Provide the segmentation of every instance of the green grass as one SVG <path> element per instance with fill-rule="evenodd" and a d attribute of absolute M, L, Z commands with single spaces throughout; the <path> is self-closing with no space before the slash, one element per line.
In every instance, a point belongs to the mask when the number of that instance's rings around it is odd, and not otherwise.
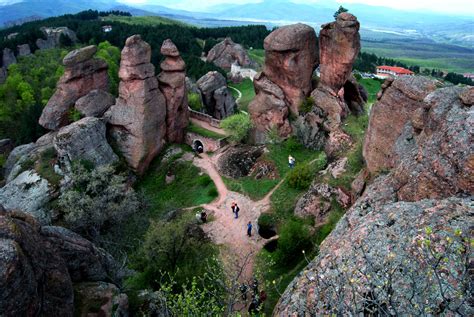
<path fill-rule="evenodd" d="M 253 200 L 259 200 L 263 198 L 278 184 L 279 180 L 264 179 L 258 180 L 255 179 L 251 176 L 247 176 L 236 180 L 229 178 L 223 177 L 224 182 L 228 189 L 232 191 L 238 192 L 244 194 L 248 196 Z"/>
<path fill-rule="evenodd" d="M 36 169 L 39 175 L 45 179 L 54 186 L 59 186 L 61 179 L 62 181 L 62 176 L 58 175 L 54 170 L 54 165 L 56 162 L 56 152 L 54 148 L 50 148 L 42 153 L 38 162 Z"/>
<path fill-rule="evenodd" d="M 251 49 L 253 50 L 248 50 L 248 53 L 250 58 L 258 63 L 263 66 L 263 65 L 265 61 L 265 51 L 262 49 Z"/>
<path fill-rule="evenodd" d="M 206 129 L 195 124 L 191 122 L 188 127 L 187 130 L 190 132 L 192 132 L 200 135 L 206 137 L 217 140 L 225 138 L 226 136 Z"/>
<path fill-rule="evenodd" d="M 216 187 L 209 176 L 205 174 L 200 175 L 201 173 L 199 169 L 187 161 L 176 161 L 172 159 L 168 162 L 160 165 L 160 161 L 154 162 L 148 172 L 139 182 L 137 186 L 137 190 L 141 191 L 144 195 L 149 204 L 152 217 L 159 217 L 164 215 L 168 211 L 180 208 L 189 207 L 211 202 L 218 196 Z M 170 184 L 165 184 L 165 179 L 167 171 L 171 171 L 175 176 L 175 180 Z"/>
<path fill-rule="evenodd" d="M 381 81 L 376 79 L 367 78 L 363 78 L 358 81 L 367 91 L 368 95 L 368 99 L 367 103 L 370 105 L 376 102 L 376 96 L 378 92 L 381 88 Z"/>
<path fill-rule="evenodd" d="M 228 85 L 231 87 L 233 87 L 239 90 L 242 94 L 242 96 L 238 103 L 240 110 L 248 111 L 248 107 L 249 103 L 253 100 L 255 96 L 255 92 L 253 82 L 249 78 L 245 78 L 241 83 Z M 231 89 L 232 93 L 236 99 L 237 97 L 238 99 L 238 94 L 235 90 Z"/>
<path fill-rule="evenodd" d="M 108 16 L 102 18 L 103 21 L 115 22 L 119 22 L 134 25 L 143 25 L 147 26 L 164 25 L 172 25 L 189 26 L 188 24 L 178 21 L 158 16 L 134 16 L 130 17 L 124 16 L 116 16 L 112 15 Z"/>

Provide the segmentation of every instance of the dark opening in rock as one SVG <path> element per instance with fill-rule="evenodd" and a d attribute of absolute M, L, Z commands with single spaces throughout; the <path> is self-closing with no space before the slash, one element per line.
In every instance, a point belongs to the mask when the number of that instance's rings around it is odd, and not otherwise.
<path fill-rule="evenodd" d="M 278 245 L 278 241 L 279 240 L 275 239 L 270 241 L 264 245 L 264 249 L 268 251 L 269 252 L 274 252 L 276 249 Z"/>
<path fill-rule="evenodd" d="M 203 143 L 199 140 L 194 140 L 193 143 L 193 149 L 198 153 L 203 153 L 204 151 L 204 147 Z"/>

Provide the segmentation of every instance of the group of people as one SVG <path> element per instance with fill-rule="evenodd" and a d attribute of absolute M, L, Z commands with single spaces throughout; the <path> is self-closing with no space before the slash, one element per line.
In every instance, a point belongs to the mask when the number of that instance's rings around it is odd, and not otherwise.
<path fill-rule="evenodd" d="M 252 299 L 248 309 L 248 311 L 250 315 L 259 313 L 260 310 L 262 305 L 267 298 L 267 293 L 263 290 L 262 289 L 259 293 L 258 286 L 259 286 L 258 281 L 255 277 L 253 281 L 250 286 L 252 290 Z M 249 288 L 250 287 L 245 284 L 240 285 L 240 289 L 242 296 L 242 300 L 246 301 L 247 299 L 247 293 Z"/>
<path fill-rule="evenodd" d="M 232 211 L 234 215 L 234 218 L 237 219 L 239 214 L 240 208 L 236 202 L 233 202 L 231 206 Z M 247 236 L 251 237 L 252 236 L 252 232 L 253 226 L 250 220 L 247 225 Z"/>

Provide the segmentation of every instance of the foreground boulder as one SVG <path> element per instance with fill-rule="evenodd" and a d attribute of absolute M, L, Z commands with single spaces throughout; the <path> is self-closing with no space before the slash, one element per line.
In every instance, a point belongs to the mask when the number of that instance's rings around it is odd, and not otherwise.
<path fill-rule="evenodd" d="M 54 146 L 58 155 L 60 165 L 65 171 L 70 172 L 72 168 L 72 162 L 85 161 L 92 163 L 94 167 L 111 164 L 118 161 L 118 157 L 107 142 L 106 137 L 106 126 L 104 122 L 97 118 L 87 117 L 62 128 L 58 133 L 54 140 Z"/>
<path fill-rule="evenodd" d="M 62 60 L 65 67 L 65 72 L 58 82 L 56 91 L 50 99 L 45 107 L 39 120 L 40 125 L 49 130 L 57 130 L 70 122 L 69 115 L 72 108 L 78 99 L 86 95 L 95 89 L 108 91 L 109 81 L 107 71 L 108 67 L 105 61 L 98 59 L 92 57 L 97 50 L 96 46 L 88 46 L 71 52 Z"/>
<path fill-rule="evenodd" d="M 189 123 L 189 114 L 187 98 L 186 79 L 185 64 L 179 53 L 178 49 L 170 39 L 164 41 L 160 52 L 165 56 L 165 60 L 161 64 L 162 71 L 158 77 L 160 89 L 166 100 L 166 129 L 167 133 L 166 138 L 169 143 L 184 143 L 185 131 Z"/>
<path fill-rule="evenodd" d="M 392 79 L 386 80 L 382 87 L 382 95 L 372 108 L 369 124 L 365 139 L 363 151 L 368 170 L 371 172 L 375 172 L 392 168 L 396 164 L 397 160 L 394 154 L 394 146 L 404 127 L 414 116 L 418 110 L 422 115 L 430 107 L 423 101 L 426 96 L 436 88 L 435 82 L 425 77 L 417 76 L 403 76 L 394 80 Z"/>
<path fill-rule="evenodd" d="M 138 34 L 127 39 L 121 55 L 119 95 L 114 106 L 109 109 L 105 116 L 110 126 L 110 135 L 130 167 L 140 174 L 144 172 L 163 146 L 166 133 L 166 101 L 158 86 L 158 81 L 154 73 L 154 67 L 151 63 L 151 48 L 149 44 L 142 40 Z"/>
<path fill-rule="evenodd" d="M 223 119 L 235 113 L 237 105 L 227 85 L 225 77 L 217 71 L 212 71 L 200 78 L 196 83 L 199 90 L 200 90 L 206 113 L 217 119 Z"/>
<path fill-rule="evenodd" d="M 263 142 L 268 131 L 274 128 L 280 137 L 287 137 L 292 132 L 288 119 L 289 113 L 298 114 L 301 102 L 309 95 L 312 89 L 312 74 L 318 63 L 317 39 L 314 29 L 304 24 L 297 24 L 283 27 L 274 31 L 265 39 L 264 44 L 266 58 L 263 72 L 254 78 L 256 97 L 249 105 L 249 112 L 255 127 L 255 138 L 257 142 Z"/>
<path fill-rule="evenodd" d="M 105 112 L 115 103 L 115 97 L 111 94 L 105 91 L 96 89 L 97 90 L 93 90 L 86 95 L 77 100 L 74 107 L 84 117 L 102 117 Z"/>
<path fill-rule="evenodd" d="M 340 13 L 337 17 L 335 22 L 322 25 L 319 38 L 320 54 L 320 65 L 321 83 L 330 88 L 337 93 L 343 86 L 351 74 L 353 64 L 360 50 L 360 40 L 359 29 L 360 25 L 356 17 L 348 13 Z"/>
<path fill-rule="evenodd" d="M 397 159 L 391 163 L 394 168 L 386 175 L 380 176 L 364 190 L 362 197 L 349 209 L 333 231 L 320 246 L 319 254 L 287 288 L 273 314 L 280 316 L 300 315 L 358 314 L 362 312 L 384 315 L 418 315 L 420 311 L 444 315 L 472 315 L 474 310 L 469 301 L 469 260 L 472 256 L 472 247 L 469 236 L 474 206 L 471 198 L 474 193 L 474 132 L 472 128 L 474 116 L 470 108 L 463 103 L 461 98 L 469 88 L 455 87 L 440 88 L 433 92 L 429 81 L 425 82 L 428 95 L 421 100 L 420 95 L 426 94 L 414 80 L 415 86 L 401 88 L 410 92 L 411 98 L 404 97 L 400 100 L 409 104 L 398 103 L 398 113 L 414 102 L 421 103 L 423 111 L 407 120 L 391 148 L 387 148 Z M 387 108 L 387 114 L 371 112 L 370 122 L 377 116 L 390 116 L 393 120 L 392 108 Z M 401 87 L 409 82 L 402 78 L 395 87 Z M 438 267 L 440 256 L 444 264 Z M 439 279 L 437 283 L 432 282 L 436 275 Z"/>
<path fill-rule="evenodd" d="M 91 242 L 64 228 L 56 227 L 41 227 L 34 219 L 27 215 L 19 212 L 6 213 L 0 208 L 0 265 L 0 310 L 3 316 L 74 316 L 74 284 L 88 281 L 119 280 L 117 265 L 106 252 L 94 246 Z M 110 315 L 114 312 L 110 309 Z"/>
<path fill-rule="evenodd" d="M 231 38 L 225 38 L 223 41 L 215 45 L 208 53 L 207 58 L 207 62 L 213 63 L 217 66 L 225 70 L 229 71 L 233 64 L 244 67 L 254 67 L 255 65 L 250 58 L 246 50 L 239 44 L 234 43 Z"/>

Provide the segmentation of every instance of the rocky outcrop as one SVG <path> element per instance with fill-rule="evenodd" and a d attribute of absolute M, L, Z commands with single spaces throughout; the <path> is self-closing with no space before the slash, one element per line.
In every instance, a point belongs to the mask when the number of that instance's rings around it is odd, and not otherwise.
<path fill-rule="evenodd" d="M 167 133 L 166 138 L 169 143 L 184 143 L 185 131 L 189 123 L 189 114 L 187 98 L 185 64 L 181 57 L 177 48 L 173 42 L 169 39 L 164 41 L 161 50 L 161 54 L 165 56 L 165 60 L 161 64 L 162 72 L 158 75 L 159 87 L 166 100 L 166 129 Z"/>
<path fill-rule="evenodd" d="M 5 67 L 0 67 L 0 84 L 6 83 L 5 82 L 7 78 L 7 71 Z"/>
<path fill-rule="evenodd" d="M 2 65 L 4 68 L 8 68 L 10 65 L 18 63 L 17 62 L 14 52 L 10 49 L 8 48 L 4 48 L 3 52 L 2 61 Z"/>
<path fill-rule="evenodd" d="M 109 254 L 94 246 L 91 242 L 64 228 L 58 227 L 42 227 L 32 218 L 25 214 L 17 212 L 7 213 L 0 208 L 0 264 L 0 311 L 6 316 L 73 316 L 74 310 L 74 284 L 81 282 L 110 280 L 118 282 L 117 265 Z M 89 312 L 93 311 L 92 306 Z"/>
<path fill-rule="evenodd" d="M 264 45 L 266 57 L 263 72 L 254 78 L 256 96 L 249 106 L 249 111 L 255 126 L 255 139 L 259 142 L 263 141 L 269 130 L 276 128 L 278 134 L 282 137 L 287 137 L 291 132 L 288 117 L 289 113 L 298 114 L 300 105 L 304 98 L 308 96 L 312 89 L 311 81 L 313 72 L 318 64 L 318 47 L 316 35 L 314 29 L 304 24 L 297 24 L 279 28 L 271 33 L 264 41 Z"/>
<path fill-rule="evenodd" d="M 75 104 L 75 109 L 78 110 L 81 115 L 85 117 L 96 117 L 100 118 L 115 102 L 115 97 L 111 94 L 105 91 L 96 89 L 90 92 L 86 95 L 78 99 Z"/>
<path fill-rule="evenodd" d="M 357 186 L 363 195 L 346 214 L 320 247 L 319 254 L 289 286 L 276 307 L 274 314 L 278 316 L 299 315 L 322 315 L 369 311 L 384 315 L 394 311 L 399 315 L 414 315 L 420 310 L 448 314 L 473 315 L 474 309 L 469 303 L 467 267 L 472 251 L 458 253 L 454 250 L 468 250 L 470 227 L 474 206 L 471 198 L 474 193 L 474 149 L 473 112 L 462 100 L 469 88 L 455 87 L 440 88 L 434 91 L 430 80 L 399 78 L 394 81 L 390 87 L 386 84 L 380 102 L 389 96 L 398 96 L 397 113 L 404 115 L 405 108 L 420 104 L 418 114 L 405 122 L 391 148 L 386 147 L 397 159 L 390 163 L 395 167 L 386 175 L 380 176 L 364 190 L 363 179 Z M 387 116 L 393 120 L 396 115 L 391 107 L 386 107 L 387 114 L 378 113 L 373 109 L 370 119 L 374 130 L 378 124 L 389 124 L 382 121 L 375 124 L 374 118 Z M 442 267 L 436 266 L 438 253 L 446 259 Z M 433 275 L 439 276 L 443 291 L 433 282 Z"/>
<path fill-rule="evenodd" d="M 327 117 L 325 113 L 321 108 L 317 107 L 313 107 L 313 109 L 307 113 L 300 115 L 293 124 L 294 132 L 296 136 L 305 147 L 315 150 L 319 150 L 323 148 L 326 142 L 328 132 L 323 125 Z"/>
<path fill-rule="evenodd" d="M 320 54 L 320 63 L 321 83 L 330 88 L 336 93 L 343 87 L 350 75 L 352 70 L 352 66 L 360 50 L 360 46 L 359 23 L 356 17 L 348 13 L 342 13 L 337 16 L 337 21 L 322 25 L 319 38 Z"/>
<path fill-rule="evenodd" d="M 46 39 L 40 39 L 42 38 L 36 40 L 36 44 L 39 49 L 49 49 L 59 47 L 60 43 L 61 35 L 68 37 L 73 43 L 77 43 L 77 37 L 75 32 L 66 27 L 51 28 L 47 27 L 43 27 L 40 29 L 43 33 Z"/>
<path fill-rule="evenodd" d="M 113 284 L 104 282 L 85 282 L 74 285 L 74 295 L 75 299 L 74 308 L 75 315 L 83 317 L 90 316 L 107 316 L 128 317 L 128 298 L 126 294 L 121 293 L 118 287 Z"/>
<path fill-rule="evenodd" d="M 18 56 L 26 56 L 31 55 L 31 50 L 29 44 L 22 44 L 17 46 Z"/>
<path fill-rule="evenodd" d="M 219 158 L 217 165 L 220 172 L 224 175 L 231 178 L 237 179 L 243 177 L 248 176 L 257 162 L 258 159 L 263 155 L 264 151 L 262 147 L 243 146 L 239 146 L 228 150 Z"/>
<path fill-rule="evenodd" d="M 149 44 L 142 40 L 138 34 L 128 38 L 122 51 L 119 75 L 121 81 L 119 87 L 119 97 L 114 105 L 106 112 L 105 116 L 110 126 L 110 135 L 130 167 L 140 174 L 142 174 L 162 148 L 166 134 L 166 101 L 158 86 L 158 81 L 154 73 L 154 66 L 150 63 L 151 57 L 151 48 Z"/>
<path fill-rule="evenodd" d="M 343 98 L 351 113 L 357 115 L 362 115 L 365 111 L 364 106 L 368 99 L 368 94 L 364 87 L 358 83 L 356 78 L 351 74 L 348 79 L 345 83 L 343 87 Z"/>
<path fill-rule="evenodd" d="M 221 68 L 228 71 L 231 69 L 232 64 L 237 64 L 238 66 L 249 67 L 255 67 L 255 63 L 251 60 L 246 50 L 239 44 L 234 43 L 231 38 L 226 38 L 221 42 L 215 45 L 208 53 L 207 58 L 207 62 L 212 63 Z"/>
<path fill-rule="evenodd" d="M 196 84 L 201 93 L 206 113 L 217 119 L 223 119 L 231 115 L 235 112 L 237 106 L 234 98 L 228 88 L 225 77 L 217 71 L 213 71 L 208 73 L 199 79 Z"/>
<path fill-rule="evenodd" d="M 106 135 L 106 125 L 102 120 L 92 117 L 87 117 L 80 120 L 60 129 L 54 139 L 54 146 L 58 155 L 60 166 L 65 172 L 70 172 L 72 168 L 72 163 L 79 161 L 88 161 L 96 167 L 111 164 L 118 161 L 118 157 L 107 142 Z"/>
<path fill-rule="evenodd" d="M 380 97 L 376 104 L 372 107 L 369 124 L 365 139 L 363 151 L 368 170 L 373 173 L 382 170 L 393 168 L 397 161 L 394 151 L 394 146 L 396 141 L 402 132 L 407 122 L 411 120 L 418 108 L 423 112 L 425 108 L 429 108 L 427 104 L 423 102 L 424 98 L 436 88 L 435 82 L 424 77 L 416 76 L 405 76 L 394 79 L 388 79 L 382 86 L 382 92 Z"/>
<path fill-rule="evenodd" d="M 108 91 L 109 83 L 107 69 L 108 67 L 105 61 L 93 57 L 97 49 L 95 46 L 90 46 L 70 52 L 63 60 L 65 70 L 64 74 L 58 82 L 56 91 L 47 103 L 39 120 L 40 125 L 49 130 L 57 130 L 70 122 L 69 115 L 70 111 L 78 99 L 97 89 Z"/>

